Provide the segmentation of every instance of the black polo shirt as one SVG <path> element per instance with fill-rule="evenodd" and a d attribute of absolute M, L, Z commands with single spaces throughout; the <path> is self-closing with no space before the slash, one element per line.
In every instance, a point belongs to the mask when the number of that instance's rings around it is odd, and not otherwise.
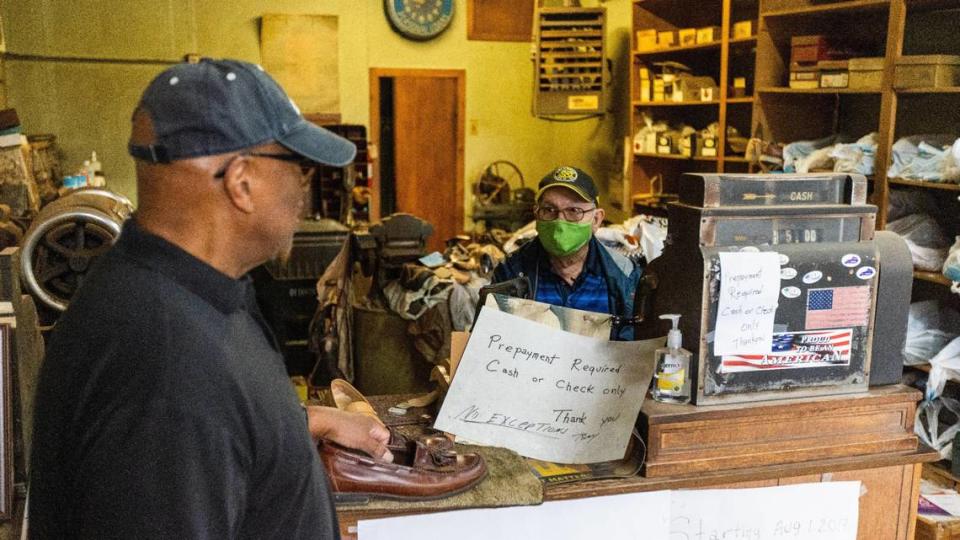
<path fill-rule="evenodd" d="M 325 474 L 309 437 L 304 417 L 274 341 L 257 308 L 250 279 L 233 280 L 165 240 L 145 232 L 130 219 L 114 247 L 98 261 L 53 331 L 38 385 L 30 479 L 29 526 L 32 538 L 338 538 L 338 528 Z"/>

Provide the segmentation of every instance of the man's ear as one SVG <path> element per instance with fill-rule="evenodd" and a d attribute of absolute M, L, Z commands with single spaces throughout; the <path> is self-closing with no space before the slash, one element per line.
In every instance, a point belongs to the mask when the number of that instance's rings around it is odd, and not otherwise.
<path fill-rule="evenodd" d="M 255 210 L 255 206 L 252 194 L 252 187 L 250 183 L 252 178 L 253 168 L 253 161 L 241 155 L 230 161 L 227 166 L 222 180 L 224 190 L 234 207 L 243 212 L 249 214 Z"/>
<path fill-rule="evenodd" d="M 593 231 L 596 232 L 601 226 L 605 218 L 605 213 L 603 208 L 598 207 L 593 214 Z"/>

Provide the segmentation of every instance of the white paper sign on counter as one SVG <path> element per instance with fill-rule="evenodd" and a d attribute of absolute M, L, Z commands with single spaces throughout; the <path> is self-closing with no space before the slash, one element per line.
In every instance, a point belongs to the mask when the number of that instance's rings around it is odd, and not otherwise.
<path fill-rule="evenodd" d="M 642 341 L 616 342 L 585 337 L 559 330 L 512 315 L 484 307 L 474 328 L 434 427 L 477 443 L 508 448 L 524 456 L 558 463 L 593 463 L 623 458 L 631 433 L 653 373 L 653 351 L 664 343 L 663 338 Z"/>
<path fill-rule="evenodd" d="M 464 540 L 487 540 L 491 538 L 547 538 L 551 540 L 580 540 L 586 538 L 602 538 L 606 540 L 670 540 L 751 539 L 856 540 L 858 531 L 861 482 L 853 481 L 812 483 L 758 488 L 659 491 L 546 502 L 538 506 L 467 510 L 358 521 L 358 540 L 395 540 L 431 537 Z"/>

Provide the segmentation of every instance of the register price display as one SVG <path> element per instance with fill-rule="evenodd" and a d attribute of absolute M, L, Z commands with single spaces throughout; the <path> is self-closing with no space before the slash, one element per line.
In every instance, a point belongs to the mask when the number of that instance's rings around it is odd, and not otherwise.
<path fill-rule="evenodd" d="M 805 243 L 815 243 L 823 241 L 824 233 L 822 229 L 812 228 L 779 228 L 774 230 L 773 239 L 772 244 Z"/>
<path fill-rule="evenodd" d="M 623 458 L 631 432 L 653 372 L 653 351 L 664 343 L 663 338 L 629 342 L 613 342 L 585 337 L 556 329 L 496 310 L 483 307 L 434 426 L 472 442 L 509 448 L 526 457 L 561 463 L 592 463 Z"/>

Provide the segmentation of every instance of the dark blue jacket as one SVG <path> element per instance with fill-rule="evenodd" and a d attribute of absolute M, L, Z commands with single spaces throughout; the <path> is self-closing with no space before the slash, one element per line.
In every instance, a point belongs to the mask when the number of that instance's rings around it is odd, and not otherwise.
<path fill-rule="evenodd" d="M 592 236 L 590 249 L 597 250 L 606 282 L 612 314 L 624 319 L 628 319 L 634 316 L 634 295 L 643 270 L 634 264 L 630 259 L 604 246 Z M 495 269 L 493 282 L 498 283 L 523 275 L 530 279 L 531 289 L 536 295 L 539 265 L 547 259 L 547 255 L 538 239 L 534 239 L 512 254 Z M 615 339 L 628 340 L 633 338 L 633 326 L 621 329 Z"/>

